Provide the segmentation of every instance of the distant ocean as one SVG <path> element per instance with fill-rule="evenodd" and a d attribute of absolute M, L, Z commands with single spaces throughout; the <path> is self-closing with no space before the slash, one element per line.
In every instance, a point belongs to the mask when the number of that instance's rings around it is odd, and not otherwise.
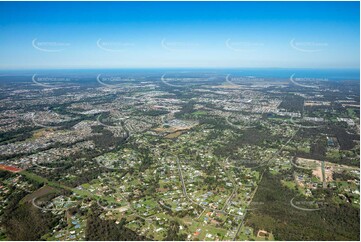
<path fill-rule="evenodd" d="M 36 74 L 75 75 L 85 76 L 90 75 L 88 76 L 96 75 L 100 73 L 105 74 L 116 74 L 120 75 L 135 74 L 139 75 L 144 74 L 161 75 L 165 73 L 211 73 L 225 75 L 229 74 L 235 76 L 242 76 L 264 78 L 275 78 L 288 79 L 294 74 L 294 78 L 313 78 L 326 79 L 332 81 L 349 80 L 360 81 L 360 69 L 321 69 L 281 68 L 235 68 L 229 69 L 201 68 L 159 68 L 153 69 L 141 68 L 129 68 L 127 69 L 74 69 L 40 70 L 42 69 L 34 70 L 11 70 L 7 71 L 3 70 L 0 71 L 0 76 L 31 76 L 36 73 Z"/>

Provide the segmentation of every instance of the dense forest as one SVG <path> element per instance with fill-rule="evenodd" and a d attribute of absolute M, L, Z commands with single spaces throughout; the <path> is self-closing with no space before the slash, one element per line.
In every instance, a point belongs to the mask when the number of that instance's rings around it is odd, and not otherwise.
<path fill-rule="evenodd" d="M 133 231 L 125 227 L 126 221 L 123 217 L 119 224 L 116 224 L 114 220 L 104 220 L 98 217 L 101 212 L 100 208 L 93 206 L 87 220 L 86 233 L 86 240 L 97 241 L 137 241 L 150 240 L 143 236 L 138 235 Z"/>
<path fill-rule="evenodd" d="M 255 228 L 255 232 L 262 229 L 272 232 L 276 240 L 354 240 L 358 241 L 360 237 L 359 230 L 360 222 L 359 211 L 355 208 L 348 204 L 338 205 L 334 204 L 331 199 L 332 195 L 332 190 L 327 190 L 326 195 L 324 208 L 316 211 L 304 211 L 293 208 L 290 204 L 291 199 L 297 195 L 297 192 L 289 189 L 281 184 L 280 180 L 288 174 L 273 175 L 266 171 L 254 198 L 254 202 L 258 202 L 257 209 L 247 214 L 246 225 Z"/>
<path fill-rule="evenodd" d="M 57 219 L 49 212 L 43 212 L 35 207 L 30 203 L 22 203 L 21 201 L 28 193 L 24 191 L 16 189 L 15 186 L 11 188 L 11 195 L 8 197 L 5 209 L 3 211 L 1 225 L 4 228 L 7 238 L 11 240 L 40 240 L 42 235 L 49 232 L 52 227 L 56 225 Z M 15 175 L 8 172 L 0 171 L 0 179 L 7 179 Z M 40 187 L 43 184 L 31 180 L 27 181 L 33 183 L 35 189 Z"/>
<path fill-rule="evenodd" d="M 286 111 L 293 112 L 298 112 L 303 113 L 304 99 L 303 97 L 296 95 L 288 95 L 284 97 L 283 96 L 283 100 L 281 103 L 278 108 L 288 110 Z"/>

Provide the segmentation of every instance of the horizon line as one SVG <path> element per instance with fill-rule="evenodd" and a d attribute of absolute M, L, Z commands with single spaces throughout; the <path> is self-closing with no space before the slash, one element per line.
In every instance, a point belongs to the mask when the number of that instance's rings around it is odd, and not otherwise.
<path fill-rule="evenodd" d="M 40 67 L 36 68 L 0 68 L 0 71 L 20 71 L 43 70 L 102 70 L 106 69 L 113 70 L 123 70 L 132 69 L 136 70 L 143 69 L 155 70 L 160 69 L 215 69 L 219 70 L 236 69 L 298 69 L 321 70 L 356 70 L 360 71 L 360 67 L 55 67 L 49 68 Z"/>

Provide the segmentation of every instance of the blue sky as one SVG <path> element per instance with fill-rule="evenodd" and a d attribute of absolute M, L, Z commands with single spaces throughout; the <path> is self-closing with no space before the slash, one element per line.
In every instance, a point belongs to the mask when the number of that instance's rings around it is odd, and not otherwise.
<path fill-rule="evenodd" d="M 358 68 L 360 56 L 359 41 L 360 30 L 359 2 L 189 2 L 31 2 L 0 2 L 0 69 L 65 68 L 148 68 L 181 67 L 241 68 L 254 67 L 303 68 Z"/>

